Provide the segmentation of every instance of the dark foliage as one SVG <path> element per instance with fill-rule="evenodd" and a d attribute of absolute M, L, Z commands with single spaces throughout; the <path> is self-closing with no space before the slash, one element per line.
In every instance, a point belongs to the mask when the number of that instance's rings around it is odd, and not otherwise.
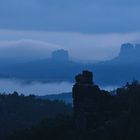
<path fill-rule="evenodd" d="M 1 94 L 0 97 L 0 139 L 1 139 L 6 136 L 12 134 L 14 131 L 19 130 L 26 128 L 30 128 L 32 126 L 36 124 L 42 120 L 46 118 L 53 118 L 57 116 L 63 115 L 67 115 L 71 114 L 72 110 L 71 105 L 65 105 L 65 103 L 61 101 L 53 100 L 55 101 L 36 99 L 37 98 L 33 95 L 27 96 L 21 95 L 19 96 L 17 92 L 12 93 L 14 94 L 4 95 L 6 94 Z"/>

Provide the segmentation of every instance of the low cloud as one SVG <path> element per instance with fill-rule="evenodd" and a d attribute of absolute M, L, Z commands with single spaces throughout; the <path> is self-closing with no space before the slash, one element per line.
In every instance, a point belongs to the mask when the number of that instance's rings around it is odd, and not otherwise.
<path fill-rule="evenodd" d="M 66 32 L 70 32 L 93 33 L 114 33 L 112 32 L 122 33 L 140 31 L 140 20 L 139 16 L 140 10 L 140 0 L 68 0 L 29 0 L 0 0 L 0 17 L 1 21 L 0 26 L 1 29 L 30 30 L 36 30 Z"/>
<path fill-rule="evenodd" d="M 16 58 L 18 61 L 19 57 L 21 59 L 25 58 L 26 59 L 33 59 L 44 58 L 49 57 L 52 51 L 58 49 L 64 49 L 69 51 L 71 57 L 83 60 L 103 60 L 110 59 L 118 55 L 120 48 L 121 44 L 129 42 L 132 43 L 140 43 L 140 32 L 124 33 L 119 33 L 121 34 L 116 33 L 100 34 L 84 34 L 73 32 L 50 32 L 32 31 L 0 30 L 0 58 L 5 57 L 11 60 L 12 57 Z"/>
<path fill-rule="evenodd" d="M 17 62 L 22 62 L 31 61 L 33 60 L 47 58 L 51 56 L 51 52 L 55 50 L 61 48 L 57 45 L 51 44 L 46 42 L 33 40 L 23 39 L 22 40 L 6 41 L 0 41 L 0 61 L 6 62 L 4 61 L 6 61 L 14 63 Z"/>

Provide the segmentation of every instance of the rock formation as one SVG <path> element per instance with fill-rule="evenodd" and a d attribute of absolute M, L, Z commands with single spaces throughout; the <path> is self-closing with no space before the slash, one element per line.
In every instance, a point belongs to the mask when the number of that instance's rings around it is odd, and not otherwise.
<path fill-rule="evenodd" d="M 140 44 L 136 44 L 134 45 L 130 43 L 125 43 L 127 44 L 122 44 L 120 52 L 118 57 L 119 57 L 123 59 L 124 59 L 124 58 L 128 60 L 129 59 L 131 59 L 135 61 L 137 59 L 139 59 L 140 61 L 140 54 L 139 56 L 140 52 Z"/>
<path fill-rule="evenodd" d="M 83 129 L 95 128 L 93 127 L 97 124 L 94 122 L 98 122 L 95 120 L 98 118 L 97 113 L 98 112 L 102 110 L 106 105 L 103 105 L 103 102 L 106 101 L 102 98 L 108 97 L 107 92 L 100 90 L 98 86 L 93 83 L 93 77 L 92 72 L 87 71 L 83 71 L 83 73 L 78 75 L 75 77 L 76 81 L 76 83 L 73 87 L 73 101 L 74 115 L 76 126 L 79 129 Z"/>
<path fill-rule="evenodd" d="M 57 51 L 52 52 L 52 59 L 56 61 L 68 61 L 69 60 L 69 56 L 68 51 L 61 49 L 59 50 L 55 50 Z"/>

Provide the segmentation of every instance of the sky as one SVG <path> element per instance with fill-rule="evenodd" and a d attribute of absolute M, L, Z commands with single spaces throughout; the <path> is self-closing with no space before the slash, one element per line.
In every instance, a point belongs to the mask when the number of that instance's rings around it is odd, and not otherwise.
<path fill-rule="evenodd" d="M 79 59 L 96 60 L 101 60 L 110 59 L 118 55 L 121 44 L 129 42 L 132 43 L 140 43 L 140 20 L 139 16 L 140 10 L 140 0 L 58 0 L 0 0 L 0 53 L 4 48 L 4 52 L 7 52 L 8 56 L 11 57 L 9 52 L 12 52 L 12 55 L 20 54 L 17 58 L 21 55 L 22 58 L 30 58 L 29 56 L 40 58 L 42 53 L 42 57 L 48 57 L 53 50 L 62 48 L 68 50 L 70 53 L 71 57 Z"/>

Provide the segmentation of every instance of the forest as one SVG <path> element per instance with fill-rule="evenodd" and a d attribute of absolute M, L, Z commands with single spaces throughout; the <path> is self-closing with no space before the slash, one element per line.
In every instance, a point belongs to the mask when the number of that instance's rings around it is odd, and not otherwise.
<path fill-rule="evenodd" d="M 97 110 L 93 113 L 97 116 L 91 120 L 94 124 L 93 127 L 88 128 L 84 129 L 78 129 L 75 124 L 75 120 L 73 114 L 73 110 L 71 105 L 65 105 L 65 103 L 61 101 L 56 101 L 58 100 L 53 101 L 37 99 L 32 95 L 26 97 L 15 92 L 13 94 L 5 95 L 0 95 L 0 110 L 1 114 L 0 118 L 1 130 L 1 139 L 4 140 L 48 140 L 66 140 L 64 139 L 71 140 L 105 140 L 136 140 L 140 138 L 140 132 L 139 134 L 140 126 L 140 86 L 139 82 L 135 80 L 131 83 L 126 83 L 126 85 L 122 87 L 117 89 L 115 95 L 111 95 L 107 91 L 103 102 L 102 100 L 101 103 L 96 106 Z M 104 98 L 98 97 L 100 101 Z M 108 103 L 105 101 L 107 99 Z M 100 108 L 104 107 L 104 109 Z"/>
<path fill-rule="evenodd" d="M 53 100 L 55 101 L 37 99 L 36 96 L 33 95 L 25 96 L 21 94 L 20 96 L 17 92 L 14 92 L 14 93 L 6 95 L 7 94 L 0 94 L 0 135 L 0 139 L 5 139 L 5 137 L 9 135 L 18 130 L 19 131 L 26 128 L 30 128 L 34 125 L 36 125 L 41 121 L 44 119 L 50 119 L 54 118 L 58 116 L 66 116 L 71 114 L 72 113 L 72 109 L 71 105 L 66 105 L 63 101 Z"/>

